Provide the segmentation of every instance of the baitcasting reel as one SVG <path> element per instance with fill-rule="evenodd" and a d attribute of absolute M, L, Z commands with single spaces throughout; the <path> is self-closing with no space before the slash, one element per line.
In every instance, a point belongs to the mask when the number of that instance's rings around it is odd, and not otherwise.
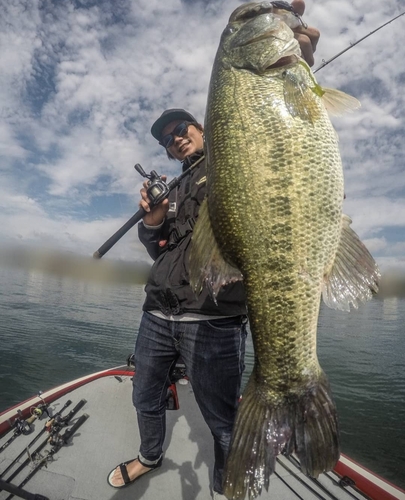
<path fill-rule="evenodd" d="M 166 198 L 169 193 L 170 189 L 168 185 L 156 171 L 152 170 L 150 174 L 146 174 L 140 164 L 136 164 L 134 167 L 142 176 L 149 179 L 147 190 L 148 196 L 153 206 L 158 204 Z"/>

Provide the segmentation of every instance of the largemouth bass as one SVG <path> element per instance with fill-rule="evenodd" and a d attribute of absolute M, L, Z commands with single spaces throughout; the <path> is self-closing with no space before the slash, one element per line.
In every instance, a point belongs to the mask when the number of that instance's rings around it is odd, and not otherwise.
<path fill-rule="evenodd" d="M 212 71 L 205 121 L 205 146 L 207 158 L 207 200 L 203 203 L 194 231 L 191 259 L 191 281 L 197 290 L 204 285 L 211 287 L 214 297 L 222 285 L 234 280 L 243 279 L 255 352 L 255 365 L 239 406 L 225 476 L 224 494 L 230 499 L 255 498 L 269 483 L 269 476 L 274 470 L 277 453 L 297 453 L 303 472 L 314 477 L 333 468 L 339 457 L 338 421 L 327 378 L 319 365 L 316 350 L 317 324 L 321 294 L 328 306 L 347 310 L 370 298 L 378 288 L 379 271 L 373 259 L 350 226 L 351 220 L 341 213 L 344 195 L 342 167 L 337 138 L 326 108 L 335 112 L 356 108 L 359 102 L 342 92 L 320 88 L 307 64 L 300 58 L 300 49 L 286 18 L 278 16 L 269 2 L 245 4 L 234 11 L 222 36 Z"/>

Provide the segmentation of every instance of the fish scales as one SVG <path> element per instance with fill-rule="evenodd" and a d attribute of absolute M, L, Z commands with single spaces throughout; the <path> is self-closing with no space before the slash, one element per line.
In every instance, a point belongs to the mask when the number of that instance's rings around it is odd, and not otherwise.
<path fill-rule="evenodd" d="M 255 75 L 247 71 L 226 70 L 220 67 L 215 71 L 221 89 L 211 88 L 205 131 L 208 160 L 209 212 L 217 242 L 224 257 L 235 264 L 243 273 L 249 313 L 257 356 L 273 361 L 260 364 L 260 373 L 273 388 L 286 384 L 285 371 L 290 371 L 288 379 L 296 380 L 309 360 L 316 370 L 315 337 L 320 291 L 325 270 L 338 245 L 343 194 L 342 170 L 335 133 L 321 103 L 313 102 L 322 117 L 315 125 L 292 117 L 286 109 L 283 96 L 283 79 L 273 75 Z M 287 346 L 297 346 L 292 352 Z M 309 345 L 302 351 L 302 344 Z M 285 363 L 286 356 L 291 362 Z"/>
<path fill-rule="evenodd" d="M 278 452 L 297 453 L 304 473 L 314 476 L 333 468 L 339 457 L 338 421 L 327 379 L 318 362 L 316 351 L 316 335 L 321 293 L 329 306 L 344 309 L 370 298 L 377 289 L 378 269 L 373 259 L 350 227 L 350 219 L 341 213 L 344 194 L 342 167 L 337 138 L 324 104 L 328 99 L 335 109 L 341 106 L 353 109 L 358 101 L 338 91 L 320 89 L 308 67 L 301 59 L 298 45 L 284 15 L 280 18 L 268 2 L 244 4 L 234 12 L 222 36 L 212 72 L 205 121 L 205 150 L 207 157 L 207 199 L 202 205 L 193 236 L 191 256 L 191 282 L 197 290 L 205 284 L 211 288 L 214 296 L 223 284 L 243 278 L 255 354 L 255 365 L 239 406 L 225 474 L 224 493 L 231 500 L 253 499 L 268 485 Z"/>

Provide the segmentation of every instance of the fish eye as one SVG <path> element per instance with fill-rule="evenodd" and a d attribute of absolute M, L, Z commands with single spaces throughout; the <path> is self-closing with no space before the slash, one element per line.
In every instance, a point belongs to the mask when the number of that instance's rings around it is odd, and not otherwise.
<path fill-rule="evenodd" d="M 233 34 L 239 31 L 240 27 L 236 26 L 227 26 L 227 27 L 224 32 L 224 34 Z"/>

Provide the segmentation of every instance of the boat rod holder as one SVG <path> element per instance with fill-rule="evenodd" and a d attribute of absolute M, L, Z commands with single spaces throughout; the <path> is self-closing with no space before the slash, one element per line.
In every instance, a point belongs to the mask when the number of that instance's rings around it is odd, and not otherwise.
<path fill-rule="evenodd" d="M 174 188 L 178 186 L 183 178 L 190 174 L 193 169 L 206 157 L 203 155 L 179 176 L 173 179 L 167 184 L 162 179 L 154 170 L 150 174 L 146 174 L 142 167 L 138 163 L 134 167 L 140 174 L 149 179 L 147 190 L 150 199 L 152 199 L 148 206 L 152 208 L 165 199 Z M 93 254 L 93 258 L 99 259 L 106 253 L 138 222 L 142 219 L 147 212 L 144 208 L 140 208 L 136 213 Z"/>

